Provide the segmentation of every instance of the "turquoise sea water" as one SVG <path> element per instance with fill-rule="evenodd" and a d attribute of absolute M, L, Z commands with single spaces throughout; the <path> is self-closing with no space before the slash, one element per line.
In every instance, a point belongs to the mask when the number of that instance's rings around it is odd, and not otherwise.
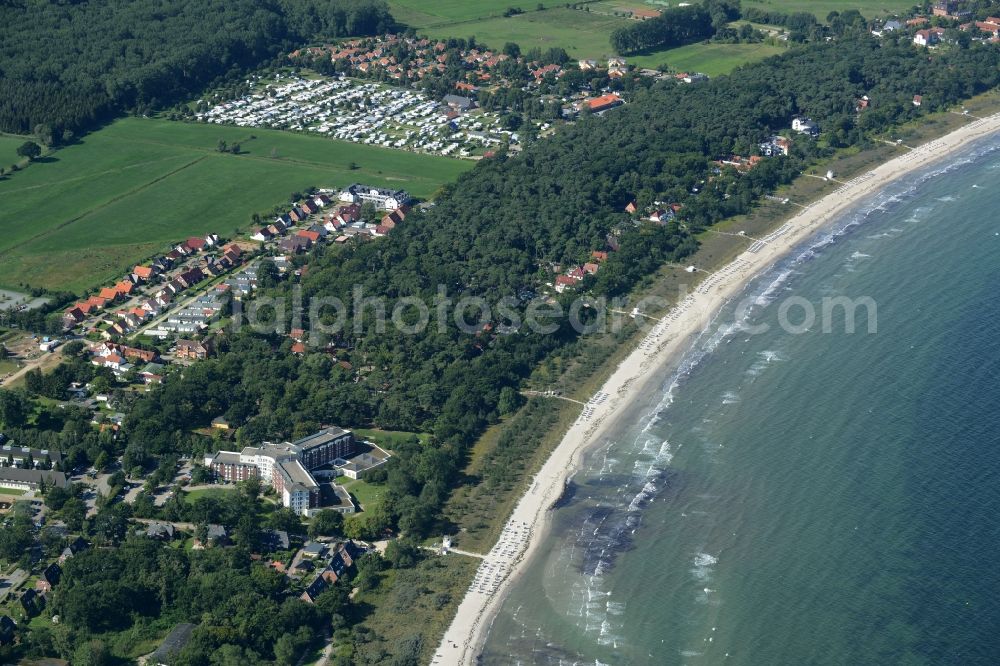
<path fill-rule="evenodd" d="M 772 326 L 769 332 L 753 335 L 733 329 L 735 304 L 724 310 L 675 372 L 633 408 L 626 425 L 588 455 L 567 501 L 555 511 L 553 535 L 512 591 L 490 633 L 483 664 L 1000 664 L 1000 305 L 1000 153 L 983 144 L 956 160 L 897 184 L 836 222 L 830 233 L 753 283 L 745 295 L 756 300 L 748 321 Z M 821 299 L 834 296 L 869 297 L 877 303 L 877 332 L 869 333 L 867 312 L 860 308 L 855 333 L 846 334 L 844 316 L 831 318 L 833 332 L 822 333 Z M 790 295 L 814 304 L 818 320 L 809 331 L 795 336 L 778 328 L 778 310 Z M 803 308 L 794 306 L 788 318 L 799 324 Z"/>

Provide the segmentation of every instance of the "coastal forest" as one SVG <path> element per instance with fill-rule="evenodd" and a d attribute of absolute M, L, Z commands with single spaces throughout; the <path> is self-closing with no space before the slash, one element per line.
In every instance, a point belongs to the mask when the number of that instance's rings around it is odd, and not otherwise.
<path fill-rule="evenodd" d="M 11 0 L 0 5 L 0 131 L 21 134 L 36 133 L 45 143 L 58 144 L 124 112 L 142 114 L 185 99 L 222 79 L 233 78 L 275 58 L 305 40 L 379 34 L 395 25 L 386 5 L 379 0 L 136 0 L 125 3 L 102 0 L 75 2 L 50 2 L 38 0 Z"/>
<path fill-rule="evenodd" d="M 309 268 L 292 280 L 267 280 L 261 294 L 291 303 L 300 288 L 306 312 L 312 299 L 336 296 L 351 305 L 355 288 L 383 301 L 388 312 L 401 298 L 418 298 L 434 311 L 441 286 L 449 298 L 480 297 L 493 304 L 503 299 L 521 317 L 554 266 L 583 263 L 596 251 L 611 251 L 597 276 L 587 277 L 582 289 L 596 297 L 623 296 L 666 262 L 680 262 L 697 248 L 697 234 L 721 220 L 751 210 L 760 198 L 794 179 L 812 161 L 842 147 L 864 147 L 872 134 L 1000 85 L 1000 49 L 973 43 L 931 54 L 902 39 L 875 40 L 864 30 L 848 30 L 836 41 L 810 44 L 697 86 L 646 80 L 633 90 L 629 104 L 599 117 L 587 116 L 522 151 L 483 160 L 387 237 L 376 242 L 324 248 L 300 261 Z M 216 357 L 193 365 L 149 393 L 120 396 L 126 420 L 120 433 L 96 432 L 78 410 L 45 410 L 29 428 L 30 397 L 64 398 L 71 381 L 90 381 L 98 374 L 79 348 L 54 373 L 30 376 L 25 393 L 0 391 L 0 426 L 21 445 L 63 450 L 69 467 L 124 455 L 125 469 L 172 470 L 177 456 L 202 454 L 218 443 L 193 432 L 221 416 L 236 426 L 236 446 L 302 436 L 325 424 L 431 433 L 429 443 L 401 442 L 383 474 L 371 480 L 385 490 L 384 501 L 366 524 L 365 539 L 400 533 L 418 540 L 443 530 L 443 503 L 458 485 L 471 447 L 488 427 L 521 407 L 520 385 L 539 362 L 573 350 L 579 335 L 563 321 L 549 334 L 535 333 L 505 315 L 477 321 L 473 333 L 433 326 L 414 336 L 376 327 L 370 311 L 347 313 L 366 324 L 360 331 L 350 326 L 321 340 L 338 358 L 317 349 L 300 357 L 290 353 L 287 336 L 245 330 L 219 334 Z M 67 566 L 67 583 L 52 594 L 69 644 L 37 643 L 25 649 L 79 656 L 102 635 L 122 635 L 158 618 L 202 623 L 186 664 L 288 662 L 300 643 L 279 647 L 283 628 L 343 626 L 346 602 L 339 590 L 316 608 L 288 598 L 280 580 L 250 562 L 245 550 L 185 553 L 126 538 L 122 526 L 136 508 L 111 503 L 80 525 L 109 549 Z M 152 107 L 191 92 L 212 78 L 272 57 L 316 18 L 317 4 L 220 3 L 217 17 L 193 25 L 182 8 L 173 13 L 144 0 L 134 3 L 138 26 L 108 25 L 108 37 L 121 48 L 111 61 L 90 62 L 84 35 L 52 46 L 56 55 L 27 56 L 32 65 L 13 70 L 9 31 L 3 35 L 0 125 L 13 130 L 47 122 L 52 128 L 82 129 L 119 110 Z M 825 144 L 797 135 L 789 156 L 764 159 L 750 171 L 723 165 L 719 160 L 759 154 L 759 145 L 801 115 L 812 117 L 824 132 Z M 322 25 L 333 34 L 370 33 L 391 19 L 380 4 L 324 4 Z M 220 510 L 210 517 L 252 535 L 262 521 L 249 503 Z M 679 204 L 678 218 L 663 226 L 641 221 L 625 210 L 633 201 L 641 211 L 659 201 Z M 30 6 L 53 27 L 77 5 Z M 367 636 L 357 635 L 353 663 L 378 663 Z M 142 505 L 143 517 L 187 518 L 180 507 Z M 17 18 L 10 34 L 28 35 L 25 19 Z M 484 481 L 505 472 L 506 463 L 485 470 Z M 205 73 L 194 73 L 199 56 L 213 63 Z M 911 104 L 915 93 L 924 97 L 920 109 Z M 148 52 L 130 48 L 149 39 Z M 163 18 L 154 29 L 148 16 Z"/>

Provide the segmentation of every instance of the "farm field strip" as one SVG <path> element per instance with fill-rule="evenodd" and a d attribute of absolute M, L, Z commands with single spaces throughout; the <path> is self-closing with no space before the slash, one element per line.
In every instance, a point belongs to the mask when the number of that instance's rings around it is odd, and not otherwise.
<path fill-rule="evenodd" d="M 287 199 L 290 193 L 312 186 L 345 186 L 353 182 L 408 188 L 415 196 L 426 197 L 473 166 L 472 162 L 399 151 L 286 132 L 133 118 L 119 120 L 54 153 L 50 162 L 35 164 L 0 183 L 0 284 L 16 287 L 23 284 L 81 292 L 121 275 L 134 262 L 185 237 L 214 231 L 228 235 L 249 224 L 252 212 L 264 212 Z M 223 154 L 214 149 L 218 141 L 242 142 L 242 155 Z"/>

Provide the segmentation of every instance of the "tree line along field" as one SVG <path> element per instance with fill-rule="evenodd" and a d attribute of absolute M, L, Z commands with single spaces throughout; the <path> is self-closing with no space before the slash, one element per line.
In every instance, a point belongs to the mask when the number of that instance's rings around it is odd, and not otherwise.
<path fill-rule="evenodd" d="M 249 225 L 251 213 L 264 212 L 288 200 L 290 193 L 312 186 L 344 187 L 354 181 L 409 190 L 414 196 L 428 198 L 442 185 L 473 166 L 472 162 L 400 151 L 278 131 L 183 123 L 126 117 L 53 154 L 46 163 L 35 164 L 0 183 L 0 284 L 16 288 L 25 285 L 82 292 L 116 277 L 134 263 L 187 236 L 215 232 L 228 236 Z M 217 152 L 218 140 L 241 144 L 241 155 Z"/>

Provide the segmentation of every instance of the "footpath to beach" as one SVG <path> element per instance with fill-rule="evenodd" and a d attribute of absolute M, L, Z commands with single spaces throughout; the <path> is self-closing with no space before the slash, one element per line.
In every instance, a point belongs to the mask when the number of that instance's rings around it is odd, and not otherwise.
<path fill-rule="evenodd" d="M 875 193 L 889 183 L 959 151 L 969 143 L 1000 131 L 1000 113 L 978 120 L 868 171 L 812 204 L 769 235 L 756 242 L 732 262 L 705 278 L 689 295 L 666 314 L 612 374 L 600 390 L 585 405 L 582 412 L 535 477 L 532 484 L 516 506 L 496 544 L 486 556 L 432 660 L 432 665 L 475 665 L 493 619 L 509 587 L 544 538 L 549 509 L 558 500 L 583 451 L 600 440 L 622 409 L 635 401 L 660 374 L 656 371 L 675 361 L 722 306 L 744 288 L 747 283 L 855 203 Z"/>

